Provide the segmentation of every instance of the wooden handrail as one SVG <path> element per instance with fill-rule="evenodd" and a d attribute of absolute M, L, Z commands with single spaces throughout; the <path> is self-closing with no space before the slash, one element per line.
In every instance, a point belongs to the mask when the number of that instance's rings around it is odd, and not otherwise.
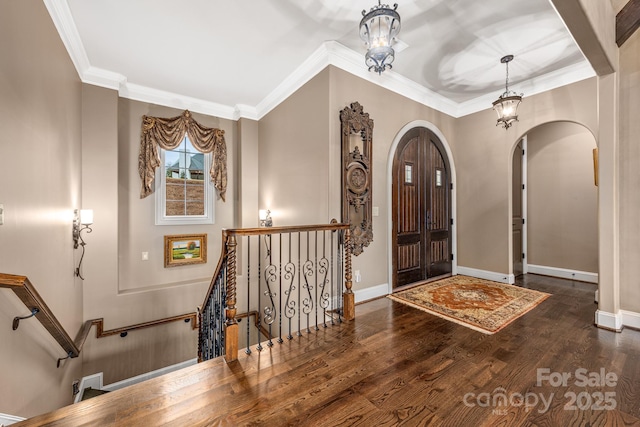
<path fill-rule="evenodd" d="M 228 254 L 226 242 L 229 236 L 269 235 L 274 234 L 317 231 L 328 231 L 347 230 L 350 228 L 349 224 L 344 224 L 333 222 L 328 224 L 293 226 L 268 227 L 225 229 L 222 230 L 222 240 L 221 255 L 211 281 L 210 285 L 203 301 L 202 308 L 206 305 L 214 289 L 216 279 L 220 273 Z"/>
<path fill-rule="evenodd" d="M 195 312 L 189 313 L 165 318 L 141 323 L 129 326 L 106 330 L 103 329 L 104 325 L 104 320 L 101 318 L 88 321 L 86 323 L 90 322 L 91 325 L 96 325 L 96 338 L 101 338 L 109 336 L 116 335 L 135 330 L 142 329 L 169 323 L 184 320 L 190 320 L 193 331 L 198 328 L 197 321 L 197 316 Z"/>
<path fill-rule="evenodd" d="M 204 298 L 203 303 L 200 307 L 206 307 L 208 301 L 210 297 L 212 292 L 214 291 L 215 283 L 216 278 L 220 275 L 221 270 L 223 267 L 226 260 L 227 253 L 226 238 L 226 230 L 222 230 L 222 242 L 221 255 L 211 280 L 210 285 L 206 293 Z"/>
<path fill-rule="evenodd" d="M 37 308 L 39 311 L 34 315 L 57 342 L 58 342 L 68 356 L 72 358 L 78 357 L 80 350 L 76 342 L 72 340 L 26 276 L 13 275 L 0 273 L 0 288 L 6 288 L 12 290 L 15 294 L 25 305 L 29 309 Z"/>
<path fill-rule="evenodd" d="M 210 301 L 215 292 L 223 292 L 224 301 L 215 301 L 216 310 L 222 309 L 224 313 L 222 319 L 216 318 L 216 338 L 221 334 L 225 337 L 217 341 L 200 331 L 198 350 L 198 359 L 213 357 L 223 354 L 227 362 L 237 361 L 238 332 L 236 299 L 237 295 L 236 285 L 237 255 L 238 237 L 265 236 L 311 232 L 344 231 L 342 244 L 344 248 L 344 284 L 342 316 L 346 320 L 351 320 L 355 318 L 354 295 L 352 288 L 351 234 L 350 225 L 339 223 L 334 219 L 328 224 L 230 229 L 223 229 L 222 234 L 221 254 L 203 303 L 198 309 L 201 324 L 210 327 L 202 318 L 204 312 L 209 313 L 207 318 L 211 317 Z M 210 342 L 224 342 L 224 348 L 221 353 L 218 346 L 212 347 Z M 220 311 L 216 311 L 215 316 L 220 316 Z M 208 353 L 213 350 L 213 354 Z"/>
<path fill-rule="evenodd" d="M 94 319 L 85 321 L 77 334 L 76 339 L 72 340 L 26 276 L 13 275 L 0 273 L 0 288 L 11 289 L 25 305 L 29 309 L 37 309 L 35 316 L 45 328 L 66 352 L 68 358 L 78 357 L 93 325 L 96 325 L 96 339 L 124 333 L 131 331 L 189 319 L 193 330 L 198 328 L 196 312 L 188 313 L 114 329 L 104 330 L 104 318 Z M 62 358 L 58 360 L 58 367 L 60 361 L 66 359 Z"/>
<path fill-rule="evenodd" d="M 262 235 L 277 234 L 301 232 L 320 231 L 329 231 L 346 230 L 350 228 L 349 224 L 333 223 L 328 224 L 309 225 L 293 226 L 267 227 L 252 228 L 230 229 L 223 230 L 223 234 L 240 236 L 255 235 Z"/>

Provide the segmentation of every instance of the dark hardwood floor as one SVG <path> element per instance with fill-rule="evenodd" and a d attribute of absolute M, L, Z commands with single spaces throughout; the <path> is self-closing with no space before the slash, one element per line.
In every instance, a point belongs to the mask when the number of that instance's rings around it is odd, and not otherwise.
<path fill-rule="evenodd" d="M 412 425 L 481 426 L 622 426 L 640 425 L 640 332 L 627 329 L 619 334 L 594 327 L 594 285 L 528 274 L 517 284 L 554 294 L 536 308 L 494 335 L 485 335 L 385 298 L 357 305 L 355 321 L 321 330 L 247 356 L 230 365 L 216 359 L 25 421 L 19 425 L 101 426 L 120 425 L 160 426 L 248 425 L 379 426 Z M 591 383 L 583 384 L 585 376 Z"/>

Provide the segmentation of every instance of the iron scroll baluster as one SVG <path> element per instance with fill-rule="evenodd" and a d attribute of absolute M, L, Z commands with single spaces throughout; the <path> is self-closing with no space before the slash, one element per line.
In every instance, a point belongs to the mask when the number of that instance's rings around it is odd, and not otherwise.
<path fill-rule="evenodd" d="M 252 350 L 263 351 L 279 343 L 318 331 L 331 325 L 339 325 L 353 315 L 352 265 L 351 256 L 353 242 L 348 224 L 333 224 L 327 225 L 300 226 L 223 230 L 223 251 L 206 300 L 199 311 L 201 318 L 200 342 L 203 361 L 223 355 L 228 363 L 237 360 L 239 320 L 246 318 L 246 323 L 241 325 L 247 342 L 242 344 L 247 355 L 252 354 Z M 243 284 L 236 294 L 236 283 L 239 279 Z M 224 325 L 218 338 L 217 326 Z M 255 323 L 248 320 L 249 316 L 255 316 Z M 244 272 L 240 277 L 235 274 L 239 271 Z M 218 311 L 222 315 L 218 321 Z"/>

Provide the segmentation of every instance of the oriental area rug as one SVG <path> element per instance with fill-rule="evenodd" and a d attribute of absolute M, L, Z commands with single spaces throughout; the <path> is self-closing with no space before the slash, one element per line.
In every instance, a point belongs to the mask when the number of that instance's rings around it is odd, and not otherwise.
<path fill-rule="evenodd" d="M 389 295 L 391 299 L 486 334 L 493 334 L 501 330 L 513 321 L 534 308 L 548 297 L 547 293 L 472 277 L 459 275 L 424 284 Z"/>

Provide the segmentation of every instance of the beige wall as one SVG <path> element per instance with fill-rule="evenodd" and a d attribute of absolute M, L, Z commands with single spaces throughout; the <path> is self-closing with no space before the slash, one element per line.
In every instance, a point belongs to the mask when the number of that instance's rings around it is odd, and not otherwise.
<path fill-rule="evenodd" d="M 628 3 L 629 0 L 611 0 L 611 2 L 613 9 L 616 14 L 620 12 L 624 6 Z"/>
<path fill-rule="evenodd" d="M 620 119 L 619 124 L 620 210 L 620 304 L 621 309 L 640 313 L 640 266 L 638 262 L 640 258 L 640 146 L 637 139 L 640 134 L 640 31 L 636 31 L 620 49 L 620 92 L 619 105 Z"/>
<path fill-rule="evenodd" d="M 75 262 L 80 253 L 73 250 L 72 233 L 73 208 L 80 208 L 81 160 L 81 83 L 43 3 L 35 0 L 0 2 L 0 158 L 3 164 L 0 185 L 0 204 L 4 204 L 5 214 L 4 225 L 0 225 L 0 272 L 28 276 L 61 324 L 74 337 L 82 322 L 82 282 L 73 275 Z M 81 359 L 65 361 L 60 368 L 56 370 L 56 359 L 66 354 L 35 319 L 23 321 L 16 332 L 10 328 L 12 317 L 26 315 L 30 311 L 8 290 L 0 290 L 0 412 L 27 417 L 51 410 L 72 402 L 71 387 L 73 379 L 80 378 Z"/>
<path fill-rule="evenodd" d="M 357 100 L 374 121 L 373 144 L 373 205 L 379 208 L 380 215 L 373 218 L 374 240 L 361 256 L 354 257 L 353 269 L 361 270 L 362 282 L 353 284 L 355 290 L 388 283 L 388 234 L 387 225 L 389 210 L 387 195 L 387 162 L 393 140 L 399 130 L 410 121 L 425 120 L 435 124 L 449 134 L 454 122 L 452 118 L 380 87 L 360 79 L 335 67 L 328 67 L 266 116 L 259 122 L 260 136 L 260 208 L 269 208 L 275 212 L 274 225 L 328 223 L 332 218 L 341 219 L 341 152 L 339 111 Z"/>
<path fill-rule="evenodd" d="M 432 123 L 443 135 L 451 149 L 457 174 L 458 265 L 506 274 L 511 272 L 510 249 L 511 157 L 515 143 L 529 130 L 544 123 L 560 120 L 578 122 L 592 130 L 597 129 L 596 80 L 590 79 L 527 98 L 521 106 L 520 122 L 507 131 L 495 126 L 495 113 L 489 109 L 460 119 L 455 119 L 372 84 L 334 67 L 329 67 L 303 87 L 260 122 L 260 191 L 261 205 L 286 212 L 278 225 L 324 222 L 333 217 L 340 218 L 340 132 L 339 111 L 357 100 L 374 121 L 373 146 L 373 206 L 379 207 L 379 216 L 373 218 L 374 241 L 359 257 L 355 257 L 353 268 L 362 272 L 362 282 L 353 284 L 356 290 L 389 283 L 389 224 L 390 202 L 387 198 L 388 166 L 393 140 L 405 124 L 420 120 Z M 318 129 L 302 141 L 295 139 L 309 129 Z M 329 107 L 323 107 L 328 87 Z M 297 171 L 295 181 L 289 170 L 292 166 Z M 308 206 L 309 213 L 299 206 Z M 328 141 L 322 137 L 328 133 Z M 493 250 L 486 250 L 488 244 Z"/>
<path fill-rule="evenodd" d="M 619 172 L 619 152 L 618 133 L 620 125 L 618 112 L 619 100 L 619 76 L 616 72 L 619 68 L 619 50 L 615 43 L 615 2 L 588 0 L 551 0 L 583 53 L 597 74 L 598 130 L 593 134 L 597 136 L 599 152 L 598 222 L 599 236 L 599 277 L 598 310 L 596 314 L 596 324 L 609 329 L 620 330 L 622 323 L 620 313 L 620 247 Z"/>
<path fill-rule="evenodd" d="M 0 230 L 0 256 L 0 272 L 27 274 L 72 337 L 83 319 L 104 317 L 108 329 L 191 311 L 200 304 L 220 251 L 220 229 L 250 222 L 256 208 L 272 208 L 276 225 L 323 223 L 340 216 L 340 110 L 357 100 L 374 120 L 373 203 L 381 214 L 374 218 L 374 241 L 353 263 L 362 273 L 362 282 L 353 286 L 357 290 L 388 283 L 388 231 L 390 203 L 387 197 L 388 162 L 394 138 L 405 124 L 418 120 L 430 122 L 441 132 L 452 151 L 457 174 L 458 265 L 508 274 L 510 270 L 511 157 L 517 140 L 541 124 L 558 121 L 577 122 L 599 136 L 598 97 L 610 83 L 595 78 L 525 98 L 520 109 L 520 121 L 507 131 L 495 126 L 495 114 L 489 109 L 457 120 L 329 66 L 259 122 L 237 122 L 193 114 L 200 123 L 225 129 L 229 156 L 228 202 L 216 201 L 216 224 L 209 226 L 155 226 L 153 196 L 140 201 L 137 162 L 141 115 L 178 116 L 181 110 L 117 98 L 115 91 L 82 85 L 42 3 L 34 0 L 0 2 L 0 117 L 5 118 L 0 146 L 5 178 L 0 188 L 0 201 L 5 207 L 5 223 Z M 0 411 L 26 417 L 70 403 L 71 380 L 80 377 L 80 360 L 71 360 L 55 370 L 55 359 L 63 354 L 34 322 L 25 322 L 16 333 L 0 327 L 1 351 Z M 637 150 L 640 35 L 636 33 L 620 50 L 619 134 L 620 152 L 607 168 L 617 174 L 616 161 L 620 163 L 620 296 L 622 309 L 640 312 L 637 259 L 640 254 L 638 184 L 640 180 L 640 154 Z M 83 355 L 83 375 L 104 371 L 107 383 L 195 357 L 195 336 L 184 323 L 132 333 L 126 338 L 88 339 Z M 209 261 L 206 265 L 164 269 L 162 263 L 162 236 L 205 231 L 209 234 Z M 71 248 L 71 210 L 82 207 L 95 209 L 94 233 L 88 234 L 83 283 L 71 273 L 80 254 Z M 600 5 L 592 0 L 584 19 L 600 29 L 606 48 L 586 52 L 604 69 L 616 59 L 610 48 L 611 19 L 597 20 Z M 0 298 L 0 325 L 7 323 L 24 309 L 10 296 Z M 238 188 L 237 165 L 242 165 L 242 193 Z M 149 251 L 150 261 L 140 261 L 141 251 Z M 236 147 L 242 147 L 243 159 L 239 162 Z M 617 272 L 618 264 L 607 262 Z"/>
<path fill-rule="evenodd" d="M 329 72 L 325 69 L 259 121 L 259 209 L 271 209 L 274 226 L 329 223 L 332 215 L 328 210 L 329 153 L 328 148 L 330 129 L 328 123 L 329 87 Z"/>
<path fill-rule="evenodd" d="M 362 282 L 354 284 L 354 289 L 364 289 L 375 285 L 388 284 L 390 267 L 389 254 L 389 224 L 391 212 L 391 202 L 388 198 L 389 157 L 393 158 L 392 145 L 397 134 L 406 124 L 416 121 L 429 122 L 443 134 L 450 145 L 455 120 L 449 116 L 354 76 L 338 68 L 330 67 L 331 75 L 330 89 L 331 97 L 328 113 L 330 122 L 330 169 L 332 179 L 330 183 L 330 205 L 334 216 L 340 219 L 341 205 L 341 141 L 339 111 L 357 101 L 374 121 L 372 165 L 373 179 L 373 206 L 379 208 L 379 216 L 373 218 L 373 241 L 361 255 L 353 258 L 353 269 L 361 272 Z"/>
<path fill-rule="evenodd" d="M 90 175 L 84 183 L 85 206 L 94 209 L 94 232 L 86 238 L 88 243 L 84 272 L 85 280 L 84 319 L 104 318 L 106 330 L 195 311 L 196 306 L 201 304 L 219 257 L 222 228 L 232 228 L 235 224 L 236 122 L 194 113 L 193 117 L 205 126 L 224 129 L 228 153 L 228 202 L 215 201 L 215 224 L 186 226 L 155 226 L 155 195 L 140 200 L 140 181 L 138 173 L 139 143 L 142 115 L 172 117 L 182 114 L 180 110 L 119 98 L 113 90 L 91 87 L 84 87 L 83 129 L 84 139 L 83 165 Z M 106 384 L 196 357 L 197 345 L 195 332 L 190 332 L 188 325 L 176 324 L 130 333 L 127 338 L 111 337 L 98 340 L 90 339 L 85 346 L 83 375 L 104 372 Z M 165 269 L 163 259 L 164 235 L 208 233 L 208 263 Z M 141 261 L 142 251 L 149 252 L 149 261 Z"/>
<path fill-rule="evenodd" d="M 84 304 L 84 319 L 104 318 L 106 330 L 195 311 L 202 302 L 220 254 L 221 230 L 235 225 L 236 122 L 193 113 L 194 118 L 203 125 L 224 129 L 227 144 L 229 180 L 226 203 L 219 199 L 215 201 L 215 224 L 187 226 L 155 226 L 155 195 L 140 200 L 140 179 L 138 175 L 138 156 L 142 115 L 172 117 L 182 114 L 180 110 L 118 98 L 116 91 L 85 85 L 83 95 L 83 183 L 84 207 L 94 209 L 93 232 L 87 236 L 87 253 L 84 266 L 85 287 Z M 197 357 L 197 335 L 188 325 L 174 324 L 130 333 L 126 338 L 110 337 L 97 340 L 92 336 L 85 345 L 83 375 L 104 372 L 106 384 Z M 164 235 L 208 233 L 208 263 L 164 269 Z M 142 261 L 142 251 L 149 252 L 149 261 Z"/>
<path fill-rule="evenodd" d="M 526 252 L 528 264 L 589 272 L 598 273 L 597 188 L 594 183 L 593 150 L 596 146 L 594 136 L 583 126 L 569 122 L 553 122 L 538 127 L 527 133 L 527 229 L 528 243 Z"/>
<path fill-rule="evenodd" d="M 520 138 L 539 125 L 555 121 L 569 121 L 579 123 L 592 131 L 598 128 L 596 101 L 596 79 L 592 78 L 536 95 L 525 97 L 519 109 L 519 120 L 508 131 L 496 126 L 495 113 L 490 109 L 460 118 L 456 121 L 454 155 L 458 177 L 458 265 L 473 268 L 507 274 L 512 271 L 511 252 L 511 189 L 512 157 L 515 146 Z"/>
<path fill-rule="evenodd" d="M 259 185 L 258 181 L 259 169 L 259 127 L 258 122 L 253 120 L 243 118 L 238 121 L 238 148 L 237 152 L 238 162 L 238 182 L 236 195 L 233 200 L 237 200 L 238 227 L 247 228 L 259 226 L 258 210 L 259 212 Z"/>

